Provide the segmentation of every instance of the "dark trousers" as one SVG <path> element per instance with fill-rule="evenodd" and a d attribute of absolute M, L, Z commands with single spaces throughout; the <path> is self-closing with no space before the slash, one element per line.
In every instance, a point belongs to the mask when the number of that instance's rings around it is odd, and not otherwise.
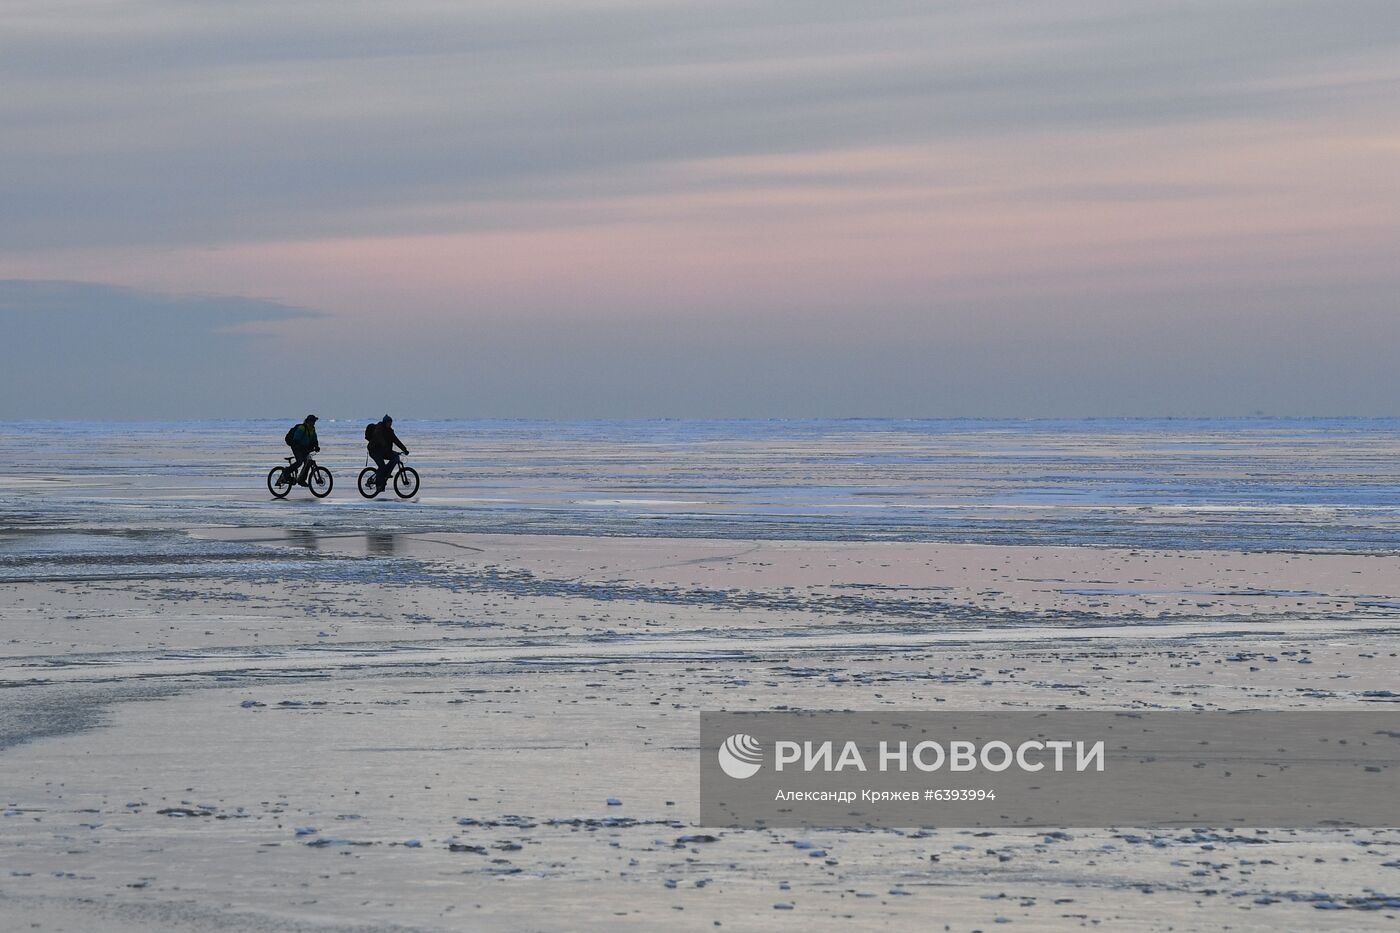
<path fill-rule="evenodd" d="M 374 460 L 378 468 L 376 475 L 376 482 L 379 487 L 383 488 L 394 468 L 400 461 L 400 456 L 396 450 L 381 450 L 370 448 L 369 453 L 370 457 Z"/>
<path fill-rule="evenodd" d="M 309 472 L 309 459 L 312 449 L 307 446 L 290 446 L 295 459 L 289 468 L 292 475 L 297 477 L 296 482 L 305 483 Z M 297 474 L 300 469 L 300 475 Z"/>

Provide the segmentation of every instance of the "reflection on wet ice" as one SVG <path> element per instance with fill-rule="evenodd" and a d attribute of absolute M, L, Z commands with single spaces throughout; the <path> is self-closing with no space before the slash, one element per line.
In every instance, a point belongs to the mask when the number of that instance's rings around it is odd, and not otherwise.
<path fill-rule="evenodd" d="M 308 529 L 289 529 L 285 530 L 288 545 L 304 548 L 310 550 L 319 550 L 319 538 L 316 532 Z"/>
<path fill-rule="evenodd" d="M 398 550 L 398 535 L 390 532 L 368 532 L 366 536 L 366 550 L 369 555 L 383 557 L 394 556 Z"/>

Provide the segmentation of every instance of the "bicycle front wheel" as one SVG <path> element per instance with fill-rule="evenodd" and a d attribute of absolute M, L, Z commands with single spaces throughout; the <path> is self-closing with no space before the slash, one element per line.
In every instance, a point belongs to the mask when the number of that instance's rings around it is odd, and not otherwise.
<path fill-rule="evenodd" d="M 329 495 L 333 487 L 333 478 L 331 473 L 327 468 L 317 466 L 309 478 L 311 494 L 318 498 L 324 498 Z"/>
<path fill-rule="evenodd" d="M 402 467 L 394 479 L 394 489 L 397 496 L 403 499 L 411 498 L 416 495 L 419 489 L 419 474 L 411 467 Z"/>
<path fill-rule="evenodd" d="M 366 467 L 360 472 L 357 484 L 359 492 L 364 498 L 373 499 L 379 494 L 380 490 L 376 481 L 377 469 L 373 467 Z"/>
<path fill-rule="evenodd" d="M 273 498 L 284 499 L 292 489 L 292 483 L 286 467 L 279 466 L 274 468 L 268 473 L 267 482 L 267 487 Z"/>

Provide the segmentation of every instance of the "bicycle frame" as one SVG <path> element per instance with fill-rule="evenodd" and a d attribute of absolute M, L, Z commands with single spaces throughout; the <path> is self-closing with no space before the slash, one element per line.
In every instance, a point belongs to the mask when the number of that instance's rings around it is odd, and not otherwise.
<path fill-rule="evenodd" d="M 313 471 L 317 469 L 317 464 L 313 457 L 309 453 L 303 465 L 299 470 L 309 477 Z M 290 471 L 296 460 L 295 456 L 283 458 L 287 461 L 287 466 L 283 469 Z"/>
<path fill-rule="evenodd" d="M 391 468 L 386 479 L 386 486 L 390 483 L 392 483 L 394 479 L 404 468 L 403 458 L 406 454 L 399 453 L 392 461 Z M 364 468 L 379 468 L 367 451 L 365 464 Z"/>

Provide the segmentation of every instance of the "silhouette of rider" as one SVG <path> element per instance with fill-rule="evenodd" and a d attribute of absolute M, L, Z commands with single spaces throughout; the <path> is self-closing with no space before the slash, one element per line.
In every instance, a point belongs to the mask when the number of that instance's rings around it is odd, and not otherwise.
<path fill-rule="evenodd" d="M 295 458 L 289 469 L 289 473 L 295 476 L 300 469 L 300 474 L 296 481 L 301 485 L 307 485 L 309 470 L 309 458 L 311 453 L 320 451 L 315 425 L 318 419 L 316 415 L 310 413 L 302 423 L 293 426 L 284 437 L 284 441 L 290 448 Z"/>
<path fill-rule="evenodd" d="M 400 462 L 400 458 L 394 447 L 399 448 L 405 455 L 410 452 L 398 437 L 392 427 L 393 419 L 387 414 L 373 427 L 368 442 L 368 453 L 377 465 L 376 482 L 377 488 L 382 491 L 392 471 Z"/>

